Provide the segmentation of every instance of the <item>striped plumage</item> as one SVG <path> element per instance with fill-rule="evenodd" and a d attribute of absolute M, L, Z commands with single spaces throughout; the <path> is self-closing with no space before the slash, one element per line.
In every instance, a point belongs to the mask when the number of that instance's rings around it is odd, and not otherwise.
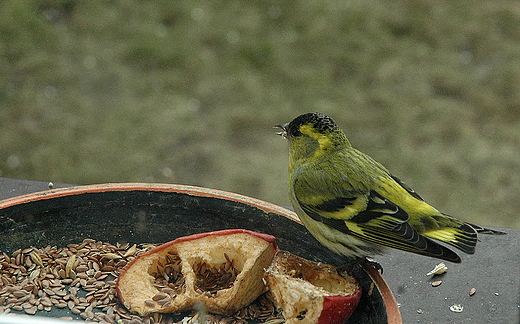
<path fill-rule="evenodd" d="M 503 234 L 498 232 L 460 221 L 439 211 L 427 203 L 415 192 L 392 174 L 379 163 L 367 155 L 353 148 L 343 132 L 330 117 L 318 113 L 308 113 L 295 118 L 292 122 L 277 126 L 283 129 L 280 134 L 289 140 L 290 145 L 289 180 L 290 196 L 293 207 L 303 223 L 315 238 L 329 249 L 341 255 L 362 258 L 381 252 L 384 246 L 453 262 L 461 262 L 460 257 L 449 248 L 433 240 L 438 240 L 469 254 L 474 253 L 478 232 L 490 234 Z"/>

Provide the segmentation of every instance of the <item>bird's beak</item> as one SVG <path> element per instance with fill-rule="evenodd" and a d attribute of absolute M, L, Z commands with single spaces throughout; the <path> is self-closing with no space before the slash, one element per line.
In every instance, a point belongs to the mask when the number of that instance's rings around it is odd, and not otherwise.
<path fill-rule="evenodd" d="M 281 130 L 282 131 L 277 132 L 276 134 L 281 136 L 285 138 L 287 138 L 287 125 L 288 127 L 289 123 L 283 123 L 285 124 L 281 124 L 273 126 L 275 128 L 277 128 Z"/>

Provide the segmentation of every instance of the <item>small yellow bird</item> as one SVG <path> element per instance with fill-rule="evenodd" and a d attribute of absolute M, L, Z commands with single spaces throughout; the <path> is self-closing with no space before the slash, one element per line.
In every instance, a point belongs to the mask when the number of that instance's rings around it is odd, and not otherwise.
<path fill-rule="evenodd" d="M 477 233 L 494 234 L 506 234 L 464 222 L 440 212 L 426 202 L 414 191 L 393 175 L 382 165 L 367 155 L 352 147 L 344 133 L 331 118 L 320 113 L 308 113 L 299 116 L 289 123 L 275 126 L 282 129 L 278 134 L 288 139 L 290 146 L 289 173 L 289 189 L 291 202 L 295 211 L 305 226 L 318 241 L 329 249 L 338 254 L 365 261 L 366 257 L 383 252 L 383 246 L 458 263 L 462 261 L 460 257 L 450 249 L 434 241 L 438 240 L 469 254 L 474 253 L 477 240 Z"/>

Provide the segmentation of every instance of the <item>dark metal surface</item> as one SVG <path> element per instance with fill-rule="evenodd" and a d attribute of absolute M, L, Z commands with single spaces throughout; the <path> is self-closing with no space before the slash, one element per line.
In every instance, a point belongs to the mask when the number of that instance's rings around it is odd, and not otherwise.
<path fill-rule="evenodd" d="M 440 261 L 433 259 L 393 250 L 389 250 L 387 254 L 375 257 L 384 269 L 384 277 L 402 308 L 400 308 L 404 323 L 520 323 L 520 230 L 502 229 L 508 235 L 496 236 L 482 235 L 474 255 L 461 255 L 463 260 L 461 264 L 454 264 L 447 262 L 448 270 L 445 275 L 434 278 L 425 275 Z M 40 182 L 0 178 L 0 199 L 3 199 L 37 191 L 47 190 L 48 182 Z M 463 305 L 463 310 L 459 313 L 451 311 L 449 307 L 455 304 Z M 442 280 L 442 285 L 432 288 L 431 281 Z M 476 288 L 476 294 L 469 296 L 470 288 Z"/>

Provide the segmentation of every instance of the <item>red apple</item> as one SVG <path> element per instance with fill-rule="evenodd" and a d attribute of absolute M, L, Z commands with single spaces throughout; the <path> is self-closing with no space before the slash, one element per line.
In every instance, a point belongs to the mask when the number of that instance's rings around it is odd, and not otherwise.
<path fill-rule="evenodd" d="M 178 312 L 192 309 L 196 303 L 202 302 L 208 311 L 221 314 L 230 314 L 243 307 L 248 305 L 267 290 L 263 278 L 265 270 L 270 264 L 278 249 L 273 236 L 242 229 L 225 230 L 198 234 L 182 237 L 154 248 L 137 257 L 122 270 L 117 283 L 117 293 L 120 300 L 128 309 L 141 315 L 145 315 L 154 312 Z"/>
<path fill-rule="evenodd" d="M 351 276 L 342 276 L 338 274 L 335 267 L 323 263 L 313 262 L 294 255 L 285 251 L 278 251 L 271 265 L 266 272 L 266 277 L 271 295 L 277 307 L 281 308 L 286 324 L 341 324 L 346 322 L 356 307 L 361 297 L 361 288 L 357 281 Z"/>

